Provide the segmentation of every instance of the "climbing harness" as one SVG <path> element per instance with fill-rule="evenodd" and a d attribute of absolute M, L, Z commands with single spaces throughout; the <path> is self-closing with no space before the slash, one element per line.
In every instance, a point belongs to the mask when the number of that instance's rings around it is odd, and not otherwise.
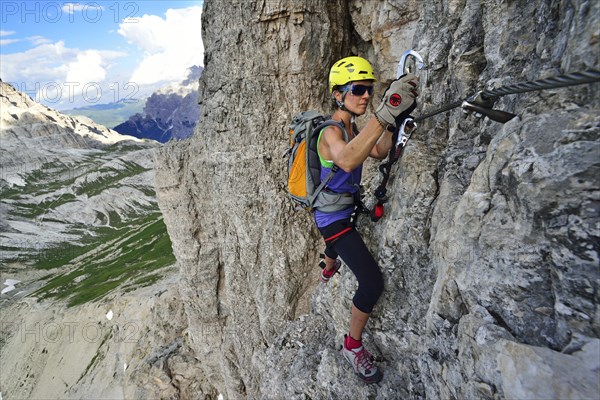
<path fill-rule="evenodd" d="M 455 101 L 415 118 L 409 117 L 401 121 L 396 121 L 396 128 L 392 137 L 392 146 L 385 162 L 380 165 L 379 169 L 382 175 L 382 179 L 374 194 L 377 201 L 370 213 L 372 221 L 377 222 L 384 214 L 384 203 L 388 200 L 386 187 L 388 183 L 392 166 L 400 159 L 404 148 L 417 127 L 417 123 L 431 117 L 459 107 L 467 114 L 473 112 L 478 117 L 487 117 L 495 122 L 506 123 L 517 115 L 504 111 L 494 109 L 493 106 L 500 97 L 507 95 L 593 83 L 600 81 L 600 70 L 590 69 L 583 72 L 570 73 L 553 77 L 506 86 L 491 90 L 482 90 L 471 96 Z M 421 70 L 427 68 L 422 56 L 414 50 L 404 52 L 399 62 L 397 70 L 397 78 L 409 73 L 416 73 L 417 69 Z"/>

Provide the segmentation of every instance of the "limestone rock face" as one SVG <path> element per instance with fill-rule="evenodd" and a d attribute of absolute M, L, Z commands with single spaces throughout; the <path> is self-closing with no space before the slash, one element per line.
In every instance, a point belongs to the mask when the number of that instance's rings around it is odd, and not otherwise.
<path fill-rule="evenodd" d="M 206 1 L 203 14 L 205 68 L 201 81 L 202 122 L 190 141 L 167 145 L 158 152 L 156 176 L 159 201 L 181 270 L 191 344 L 202 363 L 205 384 L 229 399 L 250 398 L 496 399 L 511 398 L 587 398 L 598 392 L 600 317 L 599 235 L 600 99 L 598 84 L 502 97 L 495 107 L 519 115 L 506 125 L 466 116 L 459 108 L 423 121 L 394 171 L 385 217 L 375 225 L 364 217 L 359 226 L 384 273 L 386 290 L 375 309 L 364 337 L 367 347 L 380 356 L 385 379 L 378 385 L 366 386 L 359 382 L 338 352 L 347 327 L 356 280 L 347 267 L 328 286 L 318 286 L 317 257 L 323 246 L 308 214 L 295 210 L 285 194 L 286 166 L 281 156 L 288 147 L 287 125 L 293 114 L 313 107 L 328 112 L 327 73 L 334 60 L 356 53 L 371 60 L 379 77 L 374 105 L 395 73 L 397 61 L 405 49 L 413 48 L 425 56 L 429 69 L 422 71 L 418 115 L 493 85 L 497 87 L 598 66 L 600 3 L 584 1 L 481 2 L 477 1 L 270 1 L 247 4 L 233 2 L 225 11 L 220 2 Z M 375 163 L 368 162 L 364 178 L 369 203 L 377 180 Z"/>

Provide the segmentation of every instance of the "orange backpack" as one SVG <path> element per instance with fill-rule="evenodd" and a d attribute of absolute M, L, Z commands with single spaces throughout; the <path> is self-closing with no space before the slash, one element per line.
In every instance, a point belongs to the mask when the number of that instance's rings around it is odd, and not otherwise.
<path fill-rule="evenodd" d="M 320 178 L 321 166 L 317 150 L 317 143 L 320 132 L 328 126 L 334 125 L 341 128 L 345 142 L 349 141 L 348 135 L 342 122 L 333 121 L 329 116 L 323 115 L 315 111 L 305 111 L 294 116 L 290 127 L 290 141 L 291 147 L 285 154 L 289 156 L 288 165 L 288 193 L 291 199 L 301 208 L 312 211 L 316 209 L 326 212 L 332 212 L 348 208 L 355 200 L 347 194 L 328 193 L 323 190 L 339 168 L 335 165 L 325 179 L 321 182 Z"/>

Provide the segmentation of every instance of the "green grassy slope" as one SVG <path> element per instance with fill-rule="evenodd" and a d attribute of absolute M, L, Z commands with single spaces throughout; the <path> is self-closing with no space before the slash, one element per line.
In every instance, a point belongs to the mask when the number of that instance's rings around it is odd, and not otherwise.
<path fill-rule="evenodd" d="M 78 163 L 76 169 L 67 161 L 55 161 L 43 164 L 40 168 L 23 175 L 26 186 L 0 185 L 0 197 L 5 207 L 7 220 L 26 224 L 30 227 L 38 227 L 40 238 L 50 229 L 61 232 L 66 239 L 41 246 L 34 245 L 36 232 L 27 234 L 32 238 L 27 244 L 19 245 L 17 240 L 8 240 L 10 235 L 23 234 L 9 229 L 0 232 L 0 263 L 3 274 L 16 273 L 24 268 L 36 269 L 43 277 L 32 285 L 36 290 L 31 294 L 41 300 L 48 299 L 65 300 L 71 306 L 102 298 L 116 289 L 129 290 L 156 282 L 175 262 L 166 228 L 155 200 L 154 190 L 148 178 L 135 179 L 139 175 L 146 173 L 148 169 L 126 157 L 128 151 L 139 150 L 136 146 L 128 148 L 113 148 L 90 155 Z M 92 201 L 109 189 L 125 187 L 134 194 L 128 201 L 127 212 L 117 208 L 111 210 L 111 202 Z M 99 202 L 102 206 L 96 213 L 96 221 L 93 225 L 61 220 L 65 207 L 73 207 L 74 216 L 81 207 L 91 207 Z M 60 206 L 63 213 L 52 214 Z M 136 202 L 136 192 L 140 201 Z"/>

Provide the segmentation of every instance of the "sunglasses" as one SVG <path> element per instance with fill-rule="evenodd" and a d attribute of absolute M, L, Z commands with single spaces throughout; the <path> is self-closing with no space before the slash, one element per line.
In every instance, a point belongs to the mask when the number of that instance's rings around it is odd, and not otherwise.
<path fill-rule="evenodd" d="M 367 91 L 370 96 L 373 94 L 373 86 L 364 85 L 356 84 L 350 84 L 352 85 L 347 85 L 342 88 L 342 91 L 349 91 L 355 96 L 363 96 L 366 92 L 367 94 Z"/>

